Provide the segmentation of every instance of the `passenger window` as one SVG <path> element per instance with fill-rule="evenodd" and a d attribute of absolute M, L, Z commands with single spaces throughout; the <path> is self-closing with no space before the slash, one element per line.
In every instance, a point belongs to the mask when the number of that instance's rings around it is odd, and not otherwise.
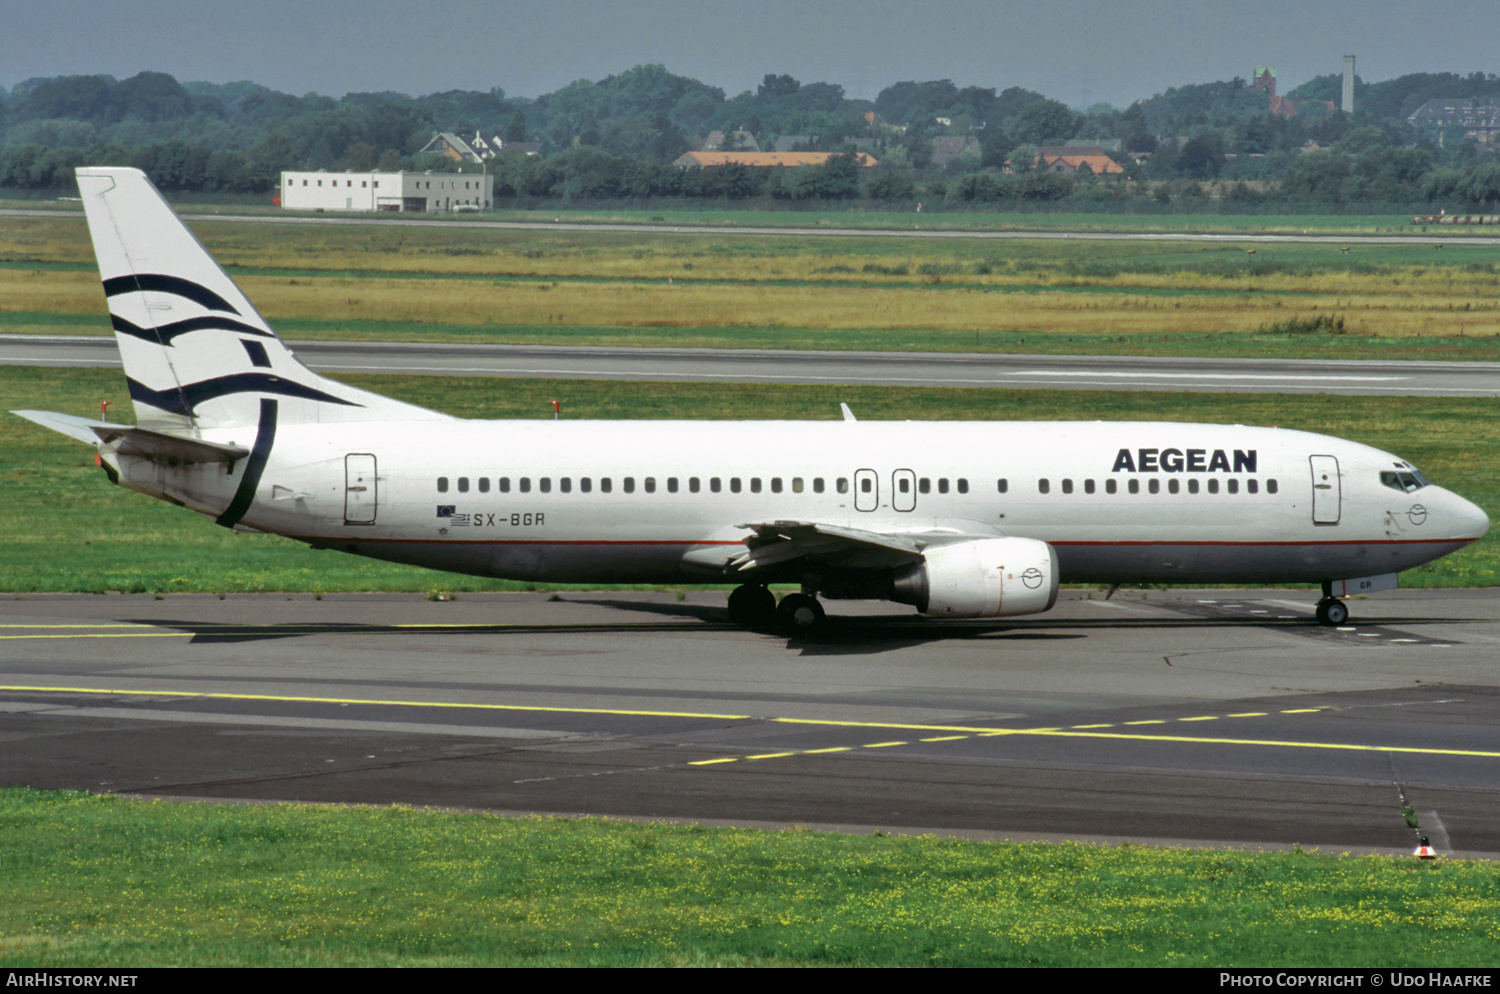
<path fill-rule="evenodd" d="M 897 480 L 897 488 L 900 493 L 904 494 L 909 493 L 911 488 L 909 479 L 903 476 Z"/>
<path fill-rule="evenodd" d="M 823 478 L 814 478 L 813 483 L 813 492 L 820 494 L 825 492 L 825 484 Z"/>
<path fill-rule="evenodd" d="M 601 478 L 600 483 L 600 489 L 602 493 L 612 493 L 612 478 Z"/>
<path fill-rule="evenodd" d="M 945 494 L 949 492 L 949 480 L 946 478 L 939 478 L 938 483 L 938 492 L 941 494 Z"/>
<path fill-rule="evenodd" d="M 677 493 L 679 490 L 679 480 L 675 477 L 667 478 L 667 489 L 669 493 Z"/>
<path fill-rule="evenodd" d="M 1227 489 L 1229 494 L 1238 494 L 1239 484 L 1237 479 L 1230 478 L 1227 482 Z"/>
<path fill-rule="evenodd" d="M 488 493 L 490 489 L 490 482 L 489 478 L 479 478 L 477 482 L 478 486 L 478 491 L 482 493 Z"/>
<path fill-rule="evenodd" d="M 510 478 L 506 477 L 501 477 L 498 481 L 498 490 L 502 493 L 509 493 L 511 488 Z"/>
<path fill-rule="evenodd" d="M 696 493 L 700 492 L 700 479 L 696 477 L 689 478 L 689 491 L 692 493 Z"/>
<path fill-rule="evenodd" d="M 710 479 L 710 492 L 717 493 L 721 492 L 721 478 L 714 477 Z"/>
<path fill-rule="evenodd" d="M 1180 489 L 1180 482 L 1175 478 L 1173 478 L 1168 481 L 1168 492 L 1171 494 L 1178 494 Z"/>
<path fill-rule="evenodd" d="M 1086 479 L 1084 482 L 1084 492 L 1091 495 L 1095 493 L 1096 489 L 1095 481 L 1092 479 Z"/>
<path fill-rule="evenodd" d="M 531 490 L 531 479 L 523 476 L 519 481 L 519 490 L 523 493 L 529 493 Z"/>
<path fill-rule="evenodd" d="M 589 493 L 592 489 L 592 483 L 591 478 L 584 477 L 586 478 L 580 478 L 579 485 L 580 491 L 584 493 Z"/>
<path fill-rule="evenodd" d="M 1246 482 L 1247 493 L 1252 494 L 1258 494 L 1258 481 L 1249 478 Z"/>
<path fill-rule="evenodd" d="M 771 478 L 770 485 L 771 491 L 774 493 L 782 493 L 782 479 L 778 477 L 779 478 Z"/>
<path fill-rule="evenodd" d="M 1128 481 L 1128 491 L 1132 494 L 1138 494 L 1140 489 L 1139 483 L 1138 479 L 1133 478 Z"/>
<path fill-rule="evenodd" d="M 1008 493 L 1008 479 L 1004 478 L 997 479 L 997 491 L 1002 494 Z"/>
<path fill-rule="evenodd" d="M 1050 481 L 1046 478 L 1041 478 L 1038 483 L 1038 491 L 1042 494 L 1046 494 L 1050 492 Z"/>
<path fill-rule="evenodd" d="M 551 489 L 551 479 L 547 477 L 544 477 L 539 479 L 539 490 L 543 493 L 549 493 Z"/>
<path fill-rule="evenodd" d="M 1207 490 L 1209 494 L 1217 494 L 1219 491 L 1219 481 L 1215 478 L 1208 479 Z"/>
<path fill-rule="evenodd" d="M 861 490 L 865 493 L 870 493 L 872 490 L 872 481 L 867 477 L 860 481 Z"/>
<path fill-rule="evenodd" d="M 804 482 L 802 478 L 798 477 L 794 477 L 791 481 L 791 488 L 793 493 L 802 493 L 804 489 Z"/>
<path fill-rule="evenodd" d="M 1117 482 L 1114 478 L 1106 480 L 1105 487 L 1106 493 L 1112 495 L 1117 492 Z"/>
<path fill-rule="evenodd" d="M 1195 495 L 1199 493 L 1199 481 L 1196 479 L 1189 479 L 1187 483 L 1187 489 L 1189 494 Z"/>
<path fill-rule="evenodd" d="M 571 478 L 560 478 L 559 483 L 559 488 L 562 493 L 571 493 Z"/>
<path fill-rule="evenodd" d="M 968 482 L 966 478 L 961 478 L 957 480 L 957 489 L 960 494 L 967 494 L 969 491 Z"/>
<path fill-rule="evenodd" d="M 920 478 L 918 482 L 918 492 L 922 494 L 928 494 L 931 490 L 929 478 Z"/>
<path fill-rule="evenodd" d="M 848 492 L 848 482 L 847 478 L 836 478 L 836 489 L 839 494 L 844 494 Z"/>
<path fill-rule="evenodd" d="M 1160 481 L 1154 477 L 1148 481 L 1148 491 L 1152 494 L 1157 494 L 1160 490 Z"/>
<path fill-rule="evenodd" d="M 644 491 L 647 493 L 654 493 L 656 490 L 656 482 L 655 478 L 649 477 L 644 479 Z"/>
<path fill-rule="evenodd" d="M 1073 494 L 1073 481 L 1066 478 L 1062 480 L 1062 492 L 1065 494 Z"/>
<path fill-rule="evenodd" d="M 750 478 L 750 489 L 752 493 L 760 493 L 762 488 L 762 482 L 760 478 Z"/>
<path fill-rule="evenodd" d="M 741 478 L 730 478 L 730 489 L 732 493 L 740 493 L 742 488 Z"/>
<path fill-rule="evenodd" d="M 461 493 L 467 493 L 469 490 L 469 478 L 465 477 L 459 477 L 457 483 L 457 490 Z"/>
<path fill-rule="evenodd" d="M 439 477 L 437 480 L 437 491 L 440 493 L 444 493 L 448 492 L 449 486 L 449 479 L 446 477 Z"/>
<path fill-rule="evenodd" d="M 635 490 L 635 481 L 633 477 L 627 477 L 622 480 L 623 488 L 623 492 L 628 493 L 633 493 Z"/>
<path fill-rule="evenodd" d="M 1266 493 L 1275 495 L 1278 491 L 1278 485 L 1276 479 L 1268 479 L 1266 482 Z"/>

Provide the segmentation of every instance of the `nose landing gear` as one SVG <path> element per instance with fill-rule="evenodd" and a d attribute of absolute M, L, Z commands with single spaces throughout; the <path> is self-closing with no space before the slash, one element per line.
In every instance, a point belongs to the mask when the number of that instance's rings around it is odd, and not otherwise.
<path fill-rule="evenodd" d="M 1315 613 L 1318 622 L 1325 626 L 1340 626 L 1347 623 L 1349 616 L 1348 608 L 1342 601 L 1330 597 L 1326 597 L 1318 602 Z"/>

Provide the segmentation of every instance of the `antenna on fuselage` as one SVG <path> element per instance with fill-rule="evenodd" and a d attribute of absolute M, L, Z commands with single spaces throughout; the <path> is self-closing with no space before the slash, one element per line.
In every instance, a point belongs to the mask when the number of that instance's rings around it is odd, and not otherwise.
<path fill-rule="evenodd" d="M 840 404 L 843 420 L 847 422 L 853 422 L 858 421 L 849 406 L 845 403 L 841 402 Z"/>

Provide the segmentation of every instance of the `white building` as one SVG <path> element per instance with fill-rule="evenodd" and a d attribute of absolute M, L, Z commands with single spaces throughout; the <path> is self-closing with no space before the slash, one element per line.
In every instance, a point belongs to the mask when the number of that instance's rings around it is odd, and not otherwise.
<path fill-rule="evenodd" d="M 487 210 L 493 205 L 493 176 L 474 173 L 356 172 L 301 171 L 281 173 L 279 206 L 287 210 L 368 212 L 379 211 L 428 213 Z"/>

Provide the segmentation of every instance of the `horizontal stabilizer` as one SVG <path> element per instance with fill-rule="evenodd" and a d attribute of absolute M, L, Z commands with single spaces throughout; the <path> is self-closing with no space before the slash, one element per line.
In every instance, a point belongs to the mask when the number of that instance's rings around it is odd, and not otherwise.
<path fill-rule="evenodd" d="M 99 440 L 93 433 L 94 426 L 115 427 L 104 421 L 54 412 L 31 410 L 18 410 L 11 413 L 90 445 L 97 445 Z"/>
<path fill-rule="evenodd" d="M 46 411 L 12 411 L 17 415 L 91 445 L 105 444 L 121 455 L 174 458 L 194 462 L 234 462 L 249 455 L 249 450 L 237 445 L 212 442 L 82 417 Z"/>

